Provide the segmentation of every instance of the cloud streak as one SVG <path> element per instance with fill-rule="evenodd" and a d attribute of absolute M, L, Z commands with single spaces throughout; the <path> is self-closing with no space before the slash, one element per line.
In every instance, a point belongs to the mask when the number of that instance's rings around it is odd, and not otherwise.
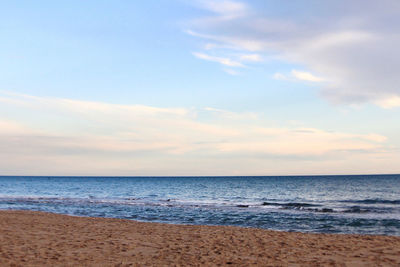
<path fill-rule="evenodd" d="M 325 80 L 321 78 L 316 76 L 311 73 L 302 71 L 292 70 L 291 74 L 297 79 L 300 80 L 312 82 L 321 82 Z"/>
<path fill-rule="evenodd" d="M 229 58 L 219 57 L 211 56 L 203 53 L 193 52 L 192 54 L 197 58 L 205 60 L 219 63 L 226 66 L 233 67 L 243 67 L 245 66 L 241 63 L 237 61 L 235 61 Z"/>
<path fill-rule="evenodd" d="M 208 10 L 221 16 L 226 19 L 231 19 L 240 17 L 246 14 L 248 9 L 246 4 L 240 2 L 227 0 L 220 0 L 218 1 L 198 1 L 199 5 Z"/>
<path fill-rule="evenodd" d="M 300 81 L 313 82 L 317 82 L 315 83 L 326 81 L 322 78 L 318 77 L 313 74 L 309 72 L 302 71 L 296 70 L 292 70 L 289 74 L 275 73 L 273 76 L 274 79 L 279 80 L 286 80 L 295 82 Z"/>

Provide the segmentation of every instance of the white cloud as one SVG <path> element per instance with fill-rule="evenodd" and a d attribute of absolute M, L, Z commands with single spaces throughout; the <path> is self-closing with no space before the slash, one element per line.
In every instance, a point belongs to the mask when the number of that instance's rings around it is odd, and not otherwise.
<path fill-rule="evenodd" d="M 320 82 L 324 81 L 324 79 L 317 77 L 312 74 L 308 72 L 300 71 L 296 70 L 292 70 L 291 73 L 296 79 L 301 80 L 312 82 Z"/>
<path fill-rule="evenodd" d="M 226 66 L 233 67 L 243 67 L 245 66 L 241 63 L 233 60 L 229 58 L 220 57 L 216 57 L 212 56 L 202 53 L 194 52 L 193 55 L 198 58 L 201 59 L 205 60 L 219 63 Z"/>
<path fill-rule="evenodd" d="M 322 82 L 325 80 L 321 78 L 316 76 L 311 73 L 303 71 L 293 70 L 288 74 L 285 74 L 277 72 L 273 76 L 274 79 L 279 80 L 289 81 L 296 82 L 300 80 L 300 81 L 315 82 Z"/>
<path fill-rule="evenodd" d="M 22 134 L 26 132 L 27 131 L 27 127 L 25 127 L 22 125 L 14 121 L 6 120 L 2 120 L 0 117 L 0 134 Z M 1 99 L 0 101 L 1 103 Z"/>
<path fill-rule="evenodd" d="M 209 107 L 205 107 L 204 110 L 210 112 L 211 112 L 216 115 L 214 117 L 218 118 L 219 117 L 220 117 L 229 121 L 236 120 L 254 121 L 258 119 L 260 119 L 259 118 L 258 114 L 251 112 L 243 112 L 239 113 L 237 112 L 233 112 L 225 110 Z"/>
<path fill-rule="evenodd" d="M 293 73 L 299 79 L 311 81 L 319 81 L 323 80 L 310 73 L 318 73 L 325 80 L 321 87 L 321 95 L 331 101 L 337 103 L 359 104 L 368 102 L 373 103 L 385 108 L 398 106 L 396 98 L 400 97 L 400 76 L 397 71 L 400 67 L 400 37 L 398 33 L 400 29 L 400 3 L 396 0 L 374 1 L 341 1 L 328 1 L 321 5 L 314 5 L 308 1 L 290 1 L 274 2 L 266 1 L 265 5 L 269 9 L 258 8 L 248 6 L 243 16 L 226 20 L 218 19 L 221 15 L 217 13 L 212 21 L 209 17 L 202 19 L 198 19 L 191 24 L 190 34 L 206 41 L 211 41 L 217 46 L 226 47 L 223 53 L 227 54 L 230 47 L 232 53 L 240 50 L 243 54 L 251 52 L 262 53 L 265 58 L 272 58 L 280 60 L 285 63 L 300 65 L 309 70 L 310 75 L 303 73 Z M 289 15 L 281 11 L 286 9 Z"/>
<path fill-rule="evenodd" d="M 268 138 L 261 134 L 262 138 L 257 138 L 257 135 L 252 136 L 252 139 L 244 140 L 240 142 L 227 142 L 220 144 L 219 148 L 223 151 L 229 152 L 238 151 L 241 153 L 270 153 L 274 155 L 287 155 L 287 154 L 300 156 L 311 155 L 321 155 L 341 151 L 348 151 L 371 150 L 378 149 L 380 143 L 384 142 L 387 139 L 383 136 L 372 134 L 365 135 L 334 132 L 329 132 L 317 129 L 309 128 L 294 128 L 266 129 L 260 128 L 257 132 L 267 134 Z"/>
<path fill-rule="evenodd" d="M 210 11 L 218 14 L 224 17 L 225 18 L 235 18 L 240 17 L 246 14 L 248 8 L 247 8 L 246 4 L 245 4 L 241 2 L 225 0 L 204 0 L 199 2 L 202 7 Z"/>
<path fill-rule="evenodd" d="M 385 97 L 376 101 L 375 103 L 383 108 L 388 109 L 400 106 L 400 96 L 395 95 L 393 96 Z"/>
<path fill-rule="evenodd" d="M 0 123 L 0 168 L 3 173 L 24 174 L 45 174 L 162 175 L 194 174 L 199 175 L 222 174 L 275 174 L 280 172 L 277 166 L 281 166 L 286 174 L 296 172 L 310 173 L 310 169 L 306 169 L 299 162 L 304 164 L 311 160 L 320 162 L 314 171 L 328 164 L 331 168 L 325 169 L 325 173 L 336 173 L 343 160 L 354 162 L 361 160 L 365 162 L 374 158 L 384 158 L 383 165 L 370 165 L 379 168 L 387 168 L 389 160 L 397 157 L 387 143 L 386 137 L 375 133 L 358 134 L 354 133 L 335 132 L 319 129 L 293 126 L 289 123 L 280 127 L 272 126 L 261 115 L 248 112 L 239 113 L 210 107 L 201 109 L 163 108 L 139 105 L 122 105 L 61 98 L 36 97 L 26 95 L 2 93 L 0 109 L 2 115 Z M 19 116 L 15 112 L 3 112 L 12 109 L 30 116 Z"/>
<path fill-rule="evenodd" d="M 240 58 L 241 61 L 260 62 L 264 60 L 262 58 L 261 55 L 257 54 L 244 54 L 246 55 L 241 55 Z"/>

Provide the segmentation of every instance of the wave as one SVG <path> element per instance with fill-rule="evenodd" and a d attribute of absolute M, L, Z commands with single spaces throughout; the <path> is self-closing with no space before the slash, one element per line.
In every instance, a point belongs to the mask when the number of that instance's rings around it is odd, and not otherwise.
<path fill-rule="evenodd" d="M 351 213 L 355 214 L 370 213 L 388 213 L 393 212 L 393 208 L 388 207 L 376 206 L 364 206 L 354 205 L 345 207 L 339 206 L 327 206 L 320 204 L 297 202 L 289 202 L 285 203 L 279 202 L 264 202 L 260 205 L 267 206 L 276 207 L 280 209 L 290 210 L 294 210 L 306 212 L 327 213 Z M 368 203 L 365 200 L 363 203 L 364 204 Z M 352 203 L 354 204 L 354 200 Z"/>
<path fill-rule="evenodd" d="M 369 208 L 365 208 L 358 206 L 355 206 L 351 207 L 343 211 L 345 213 L 366 213 L 373 212 L 374 210 Z"/>
<path fill-rule="evenodd" d="M 400 200 L 391 200 L 383 199 L 375 198 L 377 199 L 372 199 L 354 200 L 343 200 L 338 202 L 346 203 L 350 203 L 367 204 L 391 204 L 396 205 L 400 204 Z"/>
<path fill-rule="evenodd" d="M 332 208 L 324 207 L 321 206 L 323 205 L 317 204 L 306 203 L 300 202 L 290 202 L 286 203 L 276 202 L 264 202 L 263 201 L 262 206 L 275 206 L 280 208 L 281 209 L 288 209 L 305 211 L 310 212 L 327 213 L 331 213 L 338 212 Z"/>
<path fill-rule="evenodd" d="M 394 209 L 395 210 L 397 209 L 389 208 L 382 208 L 374 206 L 351 206 L 341 212 L 346 213 L 393 213 Z"/>

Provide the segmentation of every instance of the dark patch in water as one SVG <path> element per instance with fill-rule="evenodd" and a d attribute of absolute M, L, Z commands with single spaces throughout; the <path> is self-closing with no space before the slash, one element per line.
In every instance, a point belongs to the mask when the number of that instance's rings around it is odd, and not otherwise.
<path fill-rule="evenodd" d="M 350 208 L 343 211 L 345 213 L 367 213 L 371 211 L 371 210 L 363 208 L 362 208 L 359 206 L 354 206 L 350 207 Z"/>
<path fill-rule="evenodd" d="M 316 207 L 321 205 L 307 203 L 303 203 L 293 202 L 285 203 L 267 202 L 263 202 L 262 205 L 265 206 L 280 206 L 284 208 L 297 208 L 312 207 Z"/>
<path fill-rule="evenodd" d="M 317 204 L 303 203 L 299 203 L 295 202 L 285 203 L 267 202 L 263 202 L 262 205 L 265 206 L 278 206 L 282 209 L 291 209 L 307 211 L 312 212 L 331 213 L 336 211 L 330 208 L 312 208 L 322 206 Z"/>
<path fill-rule="evenodd" d="M 395 200 L 377 199 L 366 199 L 362 200 L 344 200 L 339 202 L 347 203 L 351 203 L 368 204 L 400 204 L 400 200 Z"/>
<path fill-rule="evenodd" d="M 318 212 L 327 213 L 336 212 L 332 209 L 330 208 L 324 208 L 320 209 L 314 209 L 314 211 Z"/>

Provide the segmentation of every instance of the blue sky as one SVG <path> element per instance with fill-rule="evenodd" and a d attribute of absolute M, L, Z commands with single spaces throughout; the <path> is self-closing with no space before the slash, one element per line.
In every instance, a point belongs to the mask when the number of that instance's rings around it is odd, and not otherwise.
<path fill-rule="evenodd" d="M 290 1 L 189 1 L 2 1 L 0 11 L 1 32 L 0 53 L 0 174 L 70 175 L 276 175 L 307 174 L 400 173 L 400 77 L 397 72 L 400 66 L 400 21 L 399 17 L 400 5 L 397 1 Z"/>

